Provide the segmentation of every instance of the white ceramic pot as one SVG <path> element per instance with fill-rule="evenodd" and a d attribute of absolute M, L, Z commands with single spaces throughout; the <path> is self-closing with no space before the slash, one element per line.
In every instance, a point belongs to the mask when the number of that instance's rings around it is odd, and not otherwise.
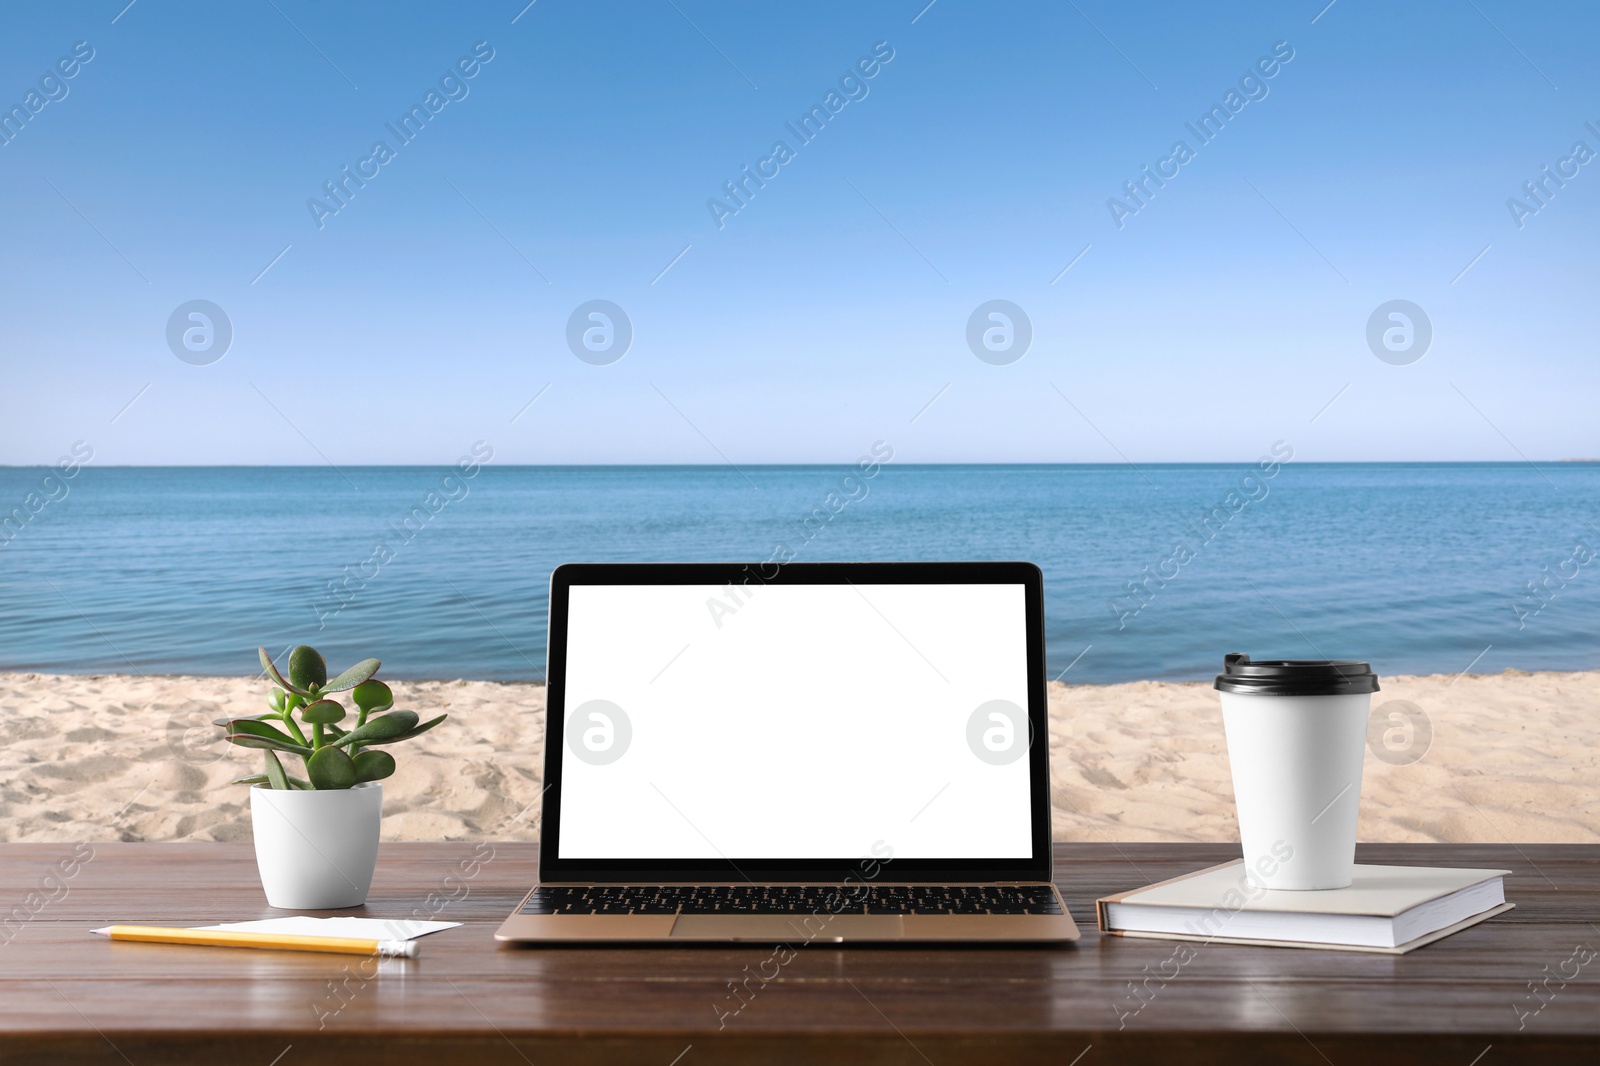
<path fill-rule="evenodd" d="M 318 910 L 354 907 L 365 903 L 373 875 L 379 846 L 382 805 L 382 783 L 368 781 L 346 790 L 275 790 L 256 785 L 250 789 L 254 843 L 260 877 L 270 907 L 294 910 Z"/>

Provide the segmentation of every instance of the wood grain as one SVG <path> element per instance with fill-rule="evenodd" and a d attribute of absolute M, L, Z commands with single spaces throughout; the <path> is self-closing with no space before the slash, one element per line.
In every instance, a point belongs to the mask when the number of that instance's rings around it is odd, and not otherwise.
<path fill-rule="evenodd" d="M 1093 931 L 1093 899 L 1231 858 L 1230 846 L 1197 844 L 1058 844 L 1058 883 L 1086 937 L 1068 948 L 804 947 L 775 971 L 771 946 L 505 947 L 491 934 L 536 877 L 535 846 L 522 844 L 384 844 L 369 904 L 348 913 L 379 917 L 433 917 L 467 924 L 424 939 L 421 959 L 372 962 L 333 956 L 107 942 L 87 930 L 110 922 L 192 924 L 269 917 L 248 844 L 95 844 L 67 879 L 46 880 L 73 845 L 8 844 L 0 853 L 0 1063 L 219 1063 L 300 1066 L 322 1063 L 546 1063 L 621 1061 L 687 1066 L 717 1062 L 1051 1062 L 1149 1062 L 1214 1063 L 1263 1060 L 1322 1064 L 1422 1062 L 1480 1063 L 1594 1061 L 1600 1048 L 1600 957 L 1532 992 L 1529 984 L 1574 968 L 1573 951 L 1600 947 L 1600 850 L 1578 845 L 1370 845 L 1360 850 L 1361 862 L 1504 867 L 1515 911 L 1403 957 L 1199 944 L 1172 979 L 1174 944 L 1101 936 Z M 747 978 L 740 1010 L 729 984 Z"/>

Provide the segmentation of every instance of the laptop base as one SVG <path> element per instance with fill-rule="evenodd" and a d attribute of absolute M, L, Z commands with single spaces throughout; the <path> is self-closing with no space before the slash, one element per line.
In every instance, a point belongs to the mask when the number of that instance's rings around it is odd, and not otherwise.
<path fill-rule="evenodd" d="M 515 913 L 502 924 L 494 936 L 498 941 L 520 943 L 690 942 L 819 944 L 926 942 L 1064 943 L 1078 940 L 1081 934 L 1064 906 L 1055 914 L 970 914 L 754 913 L 722 914 L 690 913 L 668 914 L 529 914 Z"/>

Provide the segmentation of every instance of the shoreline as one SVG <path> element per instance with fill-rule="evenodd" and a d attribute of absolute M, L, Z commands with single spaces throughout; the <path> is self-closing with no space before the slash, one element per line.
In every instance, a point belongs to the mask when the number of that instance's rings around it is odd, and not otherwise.
<path fill-rule="evenodd" d="M 0 673 L 0 841 L 250 840 L 247 791 L 230 780 L 257 771 L 256 754 L 224 744 L 211 718 L 262 711 L 267 687 L 258 676 Z M 1360 840 L 1377 842 L 1600 842 L 1600 752 L 1595 743 L 1600 671 L 1504 671 L 1499 674 L 1385 676 L 1373 707 L 1404 700 L 1388 747 L 1369 744 L 1363 780 Z M 1237 839 L 1225 745 L 1215 693 L 1209 680 L 1077 685 L 1049 682 L 1053 837 L 1058 840 L 1139 841 L 1229 841 Z M 453 715 L 448 725 L 401 753 L 397 775 L 385 781 L 384 840 L 533 840 L 542 789 L 544 682 L 450 680 L 392 681 L 398 706 Z"/>

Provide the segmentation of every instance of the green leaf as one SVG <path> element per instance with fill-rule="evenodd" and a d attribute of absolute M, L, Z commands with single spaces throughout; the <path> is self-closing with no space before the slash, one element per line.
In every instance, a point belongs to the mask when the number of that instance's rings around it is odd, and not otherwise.
<path fill-rule="evenodd" d="M 231 734 L 244 734 L 271 739 L 291 745 L 298 744 L 292 737 L 272 725 L 254 718 L 220 719 L 218 723 Z"/>
<path fill-rule="evenodd" d="M 274 739 L 247 734 L 233 733 L 225 736 L 226 740 L 241 747 L 254 748 L 270 751 L 280 751 L 305 757 L 310 755 L 313 749 L 308 746 L 299 745 L 292 742 L 285 743 Z"/>
<path fill-rule="evenodd" d="M 325 660 L 316 650 L 306 645 L 300 645 L 291 650 L 288 661 L 288 677 L 297 691 L 308 693 L 325 685 L 327 681 L 327 669 Z"/>
<path fill-rule="evenodd" d="M 300 718 L 306 723 L 314 725 L 328 725 L 342 720 L 346 714 L 345 708 L 338 701 L 330 699 L 320 699 L 309 704 L 300 711 Z"/>
<path fill-rule="evenodd" d="M 275 755 L 270 750 L 265 752 L 265 774 L 272 788 L 277 789 L 287 790 L 291 787 L 281 764 Z"/>
<path fill-rule="evenodd" d="M 352 760 L 358 782 L 364 782 L 382 780 L 392 775 L 396 768 L 395 760 L 387 752 L 372 750 L 359 752 Z"/>
<path fill-rule="evenodd" d="M 369 741 L 365 743 L 394 743 L 410 739 L 427 731 L 445 720 L 449 715 L 441 715 L 436 718 L 412 728 L 398 735 L 378 741 Z"/>
<path fill-rule="evenodd" d="M 351 693 L 351 697 L 363 715 L 392 708 L 394 702 L 391 689 L 383 681 L 369 680 L 356 686 Z"/>
<path fill-rule="evenodd" d="M 287 691 L 304 694 L 304 690 L 298 688 L 283 677 L 264 647 L 257 647 L 263 671 L 281 688 Z"/>
<path fill-rule="evenodd" d="M 321 692 L 334 692 L 350 690 L 366 682 L 376 673 L 380 666 L 380 661 L 374 657 L 361 661 L 322 685 Z"/>
<path fill-rule="evenodd" d="M 286 694 L 282 689 L 274 688 L 269 696 L 269 704 L 274 712 L 280 714 L 285 710 L 286 704 Z"/>
<path fill-rule="evenodd" d="M 357 780 L 356 768 L 350 756 L 341 748 L 329 746 L 317 750 L 306 762 L 308 777 L 317 790 L 340 790 L 350 788 Z"/>
<path fill-rule="evenodd" d="M 230 784 L 243 784 L 247 785 L 266 784 L 271 785 L 267 774 L 257 774 L 233 780 Z M 297 790 L 306 790 L 311 787 L 307 781 L 285 773 L 286 780 L 291 788 Z"/>
<path fill-rule="evenodd" d="M 355 743 L 364 744 L 383 743 L 415 727 L 418 720 L 417 713 L 409 711 L 394 711 L 369 721 L 334 741 L 332 746 L 343 746 Z"/>
<path fill-rule="evenodd" d="M 260 715 L 240 717 L 230 716 L 211 720 L 213 725 L 220 726 L 226 726 L 235 721 L 270 721 L 274 722 L 281 721 L 281 716 L 275 713 L 268 712 Z"/>

